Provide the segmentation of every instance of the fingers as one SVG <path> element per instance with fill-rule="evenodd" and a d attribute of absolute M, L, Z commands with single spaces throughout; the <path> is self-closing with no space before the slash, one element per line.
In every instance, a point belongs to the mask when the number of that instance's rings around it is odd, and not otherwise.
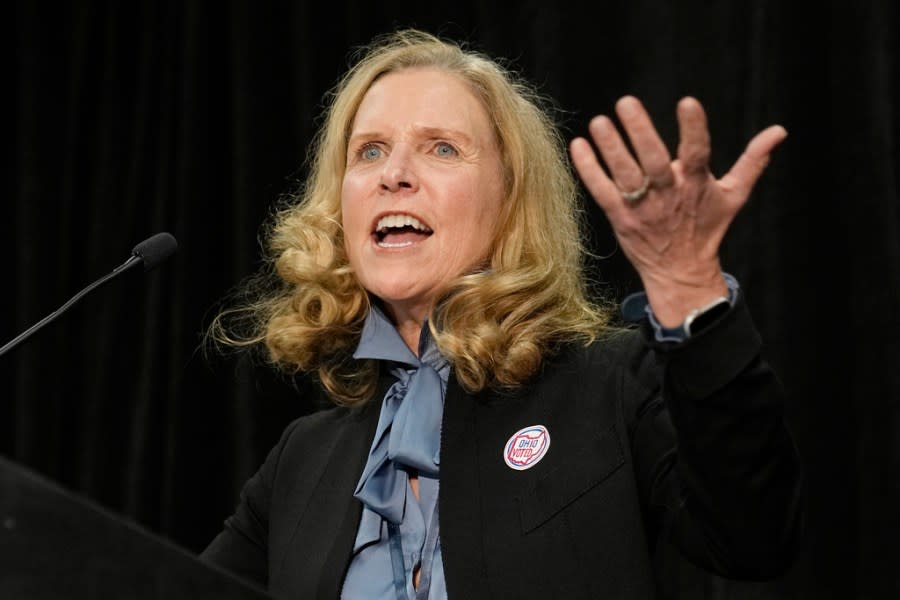
<path fill-rule="evenodd" d="M 647 174 L 653 188 L 659 190 L 676 184 L 671 158 L 642 104 L 635 97 L 625 96 L 616 103 L 616 112 L 636 154 L 631 153 L 612 121 L 606 116 L 595 117 L 588 126 L 591 136 L 610 170 L 609 177 L 600 165 L 589 143 L 583 139 L 573 141 L 571 148 L 572 158 L 580 176 L 599 204 L 609 213 L 616 201 L 621 205 L 622 191 L 639 190 Z M 677 156 L 680 170 L 686 177 L 709 177 L 709 161 L 711 153 L 711 142 L 706 115 L 702 106 L 695 98 L 685 97 L 677 104 L 677 111 L 680 139 Z M 775 146 L 786 137 L 786 131 L 781 126 L 772 126 L 754 137 L 729 173 L 718 182 L 723 188 L 741 192 L 745 198 L 763 171 Z"/>
<path fill-rule="evenodd" d="M 676 110 L 679 127 L 680 141 L 677 155 L 686 176 L 706 175 L 708 168 L 711 150 L 711 143 L 706 116 L 701 104 L 694 98 L 686 97 L 679 102 Z"/>
<path fill-rule="evenodd" d="M 636 158 L 628 148 L 613 122 L 606 116 L 595 117 L 589 124 L 589 131 L 604 160 L 609 167 L 613 179 L 622 190 L 631 190 L 639 188 L 647 175 L 654 186 L 658 188 L 666 187 L 672 184 L 674 177 L 671 168 L 671 158 L 665 145 L 659 136 L 649 116 L 640 101 L 631 96 L 625 96 L 616 103 L 616 113 L 631 142 Z"/>
<path fill-rule="evenodd" d="M 608 167 L 615 182 L 623 189 L 635 189 L 641 185 L 645 174 L 642 168 L 634 158 L 611 120 L 605 116 L 597 116 L 589 123 L 589 130 L 594 141 Z"/>
<path fill-rule="evenodd" d="M 576 170 L 589 192 L 604 211 L 608 213 L 615 211 L 621 203 L 619 191 L 615 184 L 611 181 L 599 163 L 593 149 L 587 140 L 583 138 L 575 138 L 570 145 L 570 153 Z"/>
<path fill-rule="evenodd" d="M 641 166 L 642 170 L 656 187 L 666 187 L 672 183 L 673 177 L 670 165 L 671 157 L 665 145 L 659 136 L 647 112 L 639 100 L 632 96 L 625 96 L 616 103 L 616 112 L 631 142 Z M 618 182 L 618 173 L 613 171 L 614 176 Z"/>
<path fill-rule="evenodd" d="M 638 190 L 646 184 L 645 176 L 649 178 L 650 185 L 657 188 L 668 187 L 674 183 L 674 175 L 671 168 L 671 158 L 642 104 L 635 97 L 625 96 L 617 102 L 616 111 L 634 149 L 637 159 L 628 148 L 613 122 L 606 116 L 596 116 L 589 124 L 590 134 L 610 170 L 610 177 L 605 173 L 589 143 L 583 139 L 574 140 L 570 147 L 573 162 L 581 178 L 598 203 L 608 213 L 622 204 L 623 197 L 621 192 Z"/>
<path fill-rule="evenodd" d="M 737 197 L 745 201 L 751 190 L 769 162 L 772 151 L 787 137 L 787 132 L 781 125 L 772 125 L 755 136 L 727 174 L 720 179 L 719 183 L 723 188 L 736 192 Z"/>

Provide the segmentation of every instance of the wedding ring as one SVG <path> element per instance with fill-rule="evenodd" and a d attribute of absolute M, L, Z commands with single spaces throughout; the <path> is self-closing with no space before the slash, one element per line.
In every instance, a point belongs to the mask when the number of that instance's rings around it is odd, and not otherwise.
<path fill-rule="evenodd" d="M 631 191 L 627 191 L 620 187 L 619 188 L 620 192 L 625 203 L 632 207 L 636 206 L 648 193 L 650 185 L 650 178 L 645 173 L 641 185 L 638 189 Z"/>

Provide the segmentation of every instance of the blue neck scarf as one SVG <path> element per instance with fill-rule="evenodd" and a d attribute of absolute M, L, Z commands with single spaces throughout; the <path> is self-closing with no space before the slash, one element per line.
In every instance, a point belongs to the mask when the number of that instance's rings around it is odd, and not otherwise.
<path fill-rule="evenodd" d="M 439 472 L 440 434 L 445 391 L 450 369 L 449 363 L 440 354 L 430 335 L 427 323 L 423 327 L 419 343 L 419 358 L 412 352 L 383 312 L 377 307 L 373 306 L 365 322 L 360 342 L 353 357 L 360 359 L 374 359 L 388 362 L 391 374 L 398 379 L 387 392 L 369 456 L 354 494 L 365 506 L 393 524 L 399 524 L 403 520 L 409 469 L 424 475 L 437 478 Z"/>

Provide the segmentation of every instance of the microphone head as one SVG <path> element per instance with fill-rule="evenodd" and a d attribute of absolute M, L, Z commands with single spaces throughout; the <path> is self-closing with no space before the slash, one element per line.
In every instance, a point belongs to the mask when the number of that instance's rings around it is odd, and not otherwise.
<path fill-rule="evenodd" d="M 178 245 L 176 239 L 170 234 L 166 232 L 162 232 L 156 234 L 137 244 L 132 251 L 133 255 L 141 258 L 144 265 L 145 271 L 152 269 L 173 254 L 176 250 Z"/>

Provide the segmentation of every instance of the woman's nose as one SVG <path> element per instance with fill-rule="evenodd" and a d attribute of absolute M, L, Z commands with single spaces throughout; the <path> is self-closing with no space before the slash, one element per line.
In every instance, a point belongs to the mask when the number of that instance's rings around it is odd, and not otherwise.
<path fill-rule="evenodd" d="M 397 144 L 384 164 L 381 175 L 381 188 L 387 191 L 396 192 L 405 189 L 415 191 L 418 187 L 418 181 L 412 161 L 412 157 L 409 150 L 403 145 L 398 145 Z"/>

